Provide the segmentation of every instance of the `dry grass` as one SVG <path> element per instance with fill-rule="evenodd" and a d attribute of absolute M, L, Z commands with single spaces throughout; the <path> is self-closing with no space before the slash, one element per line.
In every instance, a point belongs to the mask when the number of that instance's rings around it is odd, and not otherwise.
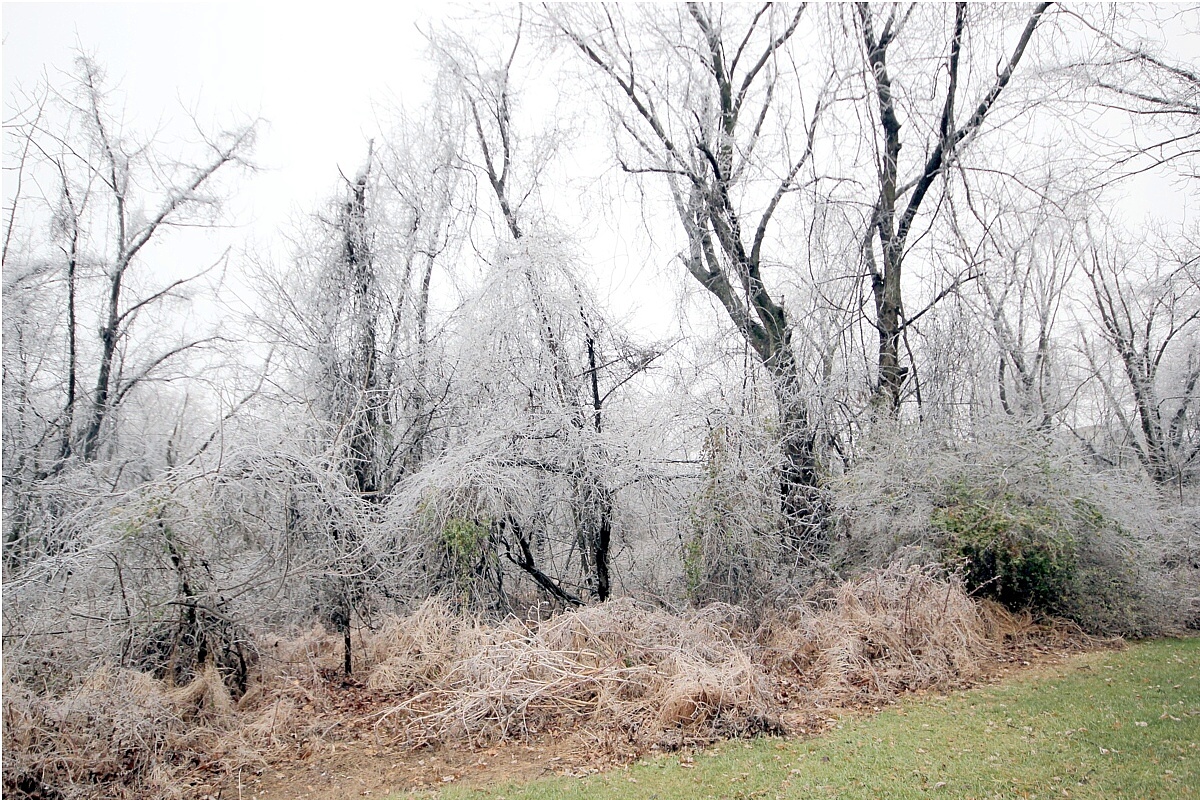
<path fill-rule="evenodd" d="M 3 701 L 4 737 L 4 789 L 18 796 L 88 798 L 186 797 L 191 786 L 187 779 L 231 755 L 228 735 L 232 704 L 227 688 L 211 667 L 187 685 L 175 689 L 141 672 L 101 667 L 76 689 L 56 699 L 37 695 L 9 682 L 5 687 Z"/>
<path fill-rule="evenodd" d="M 566 613 L 536 624 L 513 621 L 493 627 L 459 615 L 439 599 L 428 601 L 408 617 L 386 620 L 377 630 L 357 632 L 358 671 L 365 683 L 340 679 L 340 641 L 318 627 L 289 640 L 262 640 L 263 661 L 252 689 L 235 703 L 211 666 L 187 686 L 174 687 L 132 670 L 100 669 L 71 692 L 56 696 L 38 695 L 9 680 L 3 693 L 5 795 L 56 798 L 166 798 L 196 796 L 238 768 L 301 755 L 333 739 L 385 737 L 415 747 L 434 741 L 478 745 L 584 726 L 599 738 L 645 747 L 671 747 L 781 729 L 782 714 L 820 705 L 887 700 L 908 689 L 956 687 L 972 681 L 1029 622 L 968 598 L 959 582 L 931 568 L 892 568 L 832 589 L 826 598 L 754 620 L 738 608 L 721 604 L 676 615 L 621 600 Z"/>
<path fill-rule="evenodd" d="M 891 567 L 837 587 L 828 601 L 798 607 L 772 618 L 759 635 L 777 672 L 790 667 L 798 674 L 803 684 L 829 701 L 886 701 L 907 690 L 935 688 L 946 689 L 972 683 L 985 665 L 1000 654 L 1006 638 L 1030 626 L 1028 618 L 1016 617 L 994 603 L 972 600 L 956 576 L 945 577 L 937 567 Z"/>
<path fill-rule="evenodd" d="M 774 728 L 772 683 L 761 666 L 731 640 L 729 631 L 700 612 L 679 617 L 639 607 L 629 600 L 619 600 L 600 606 L 562 614 L 534 628 L 514 623 L 471 637 L 473 648 L 462 651 L 437 684 L 388 709 L 380 721 L 394 735 L 413 743 L 466 739 L 475 744 L 534 735 L 545 730 L 588 724 L 644 744 L 705 740 Z"/>
<path fill-rule="evenodd" d="M 485 644 L 487 635 L 478 621 L 455 613 L 445 601 L 436 596 L 427 600 L 408 618 L 389 618 L 365 643 L 365 657 L 371 667 L 367 684 L 373 690 L 393 694 L 408 694 L 433 688 L 448 674 L 457 660 Z"/>

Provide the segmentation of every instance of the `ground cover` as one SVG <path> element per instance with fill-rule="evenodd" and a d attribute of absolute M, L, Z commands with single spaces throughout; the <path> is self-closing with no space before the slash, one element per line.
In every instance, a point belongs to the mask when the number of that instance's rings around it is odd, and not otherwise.
<path fill-rule="evenodd" d="M 1168 765 L 1170 758 L 1193 756 L 1197 653 L 1183 645 L 1171 662 L 1093 664 L 1048 673 L 1045 707 L 1016 713 L 1004 699 L 947 694 L 1052 663 L 1074 664 L 1071 654 L 1107 646 L 1067 625 L 1043 624 L 967 596 L 958 580 L 929 568 L 894 568 L 864 576 L 790 608 L 755 613 L 722 604 L 676 614 L 625 599 L 537 620 L 485 624 L 432 599 L 410 615 L 361 633 L 359 679 L 340 675 L 338 637 L 320 629 L 289 639 L 263 639 L 258 677 L 246 695 L 234 699 L 213 666 L 187 685 L 175 686 L 139 672 L 105 667 L 66 693 L 38 693 L 12 681 L 4 689 L 5 794 L 38 798 L 320 800 L 386 796 L 397 791 L 462 787 L 491 796 L 595 796 L 721 796 L 907 796 L 904 792 L 1005 791 L 1042 791 L 1042 779 L 1065 790 L 1092 785 L 1108 763 L 1069 749 L 1082 741 L 1117 759 L 1146 749 L 1096 738 L 1107 724 L 1133 726 L 1126 734 L 1145 738 L 1160 721 L 1188 734 L 1179 753 L 1152 753 L 1163 769 L 1146 780 L 1193 786 L 1196 772 Z M 1076 711 L 1098 712 L 1114 693 L 1149 702 L 1157 699 L 1132 679 L 1167 693 L 1181 708 L 1112 707 L 1111 720 L 1075 719 Z M 1089 670 L 1108 670 L 1088 698 L 1071 686 Z M 575 781 L 513 789 L 515 784 L 559 774 Z M 895 727 L 858 730 L 880 708 Z M 655 752 L 675 755 L 626 772 L 626 765 Z M 1159 784 L 1143 792 L 1134 784 L 1128 796 L 1152 797 Z M 1006 771 L 1017 763 L 1034 770 L 1027 776 Z M 933 709 L 905 704 L 918 695 Z"/>

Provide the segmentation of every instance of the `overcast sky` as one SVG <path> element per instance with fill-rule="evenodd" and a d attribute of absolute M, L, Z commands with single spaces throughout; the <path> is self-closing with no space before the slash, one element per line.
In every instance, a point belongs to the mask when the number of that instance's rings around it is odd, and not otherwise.
<path fill-rule="evenodd" d="M 365 159 L 367 139 L 378 129 L 388 130 L 396 105 L 416 110 L 427 97 L 432 70 L 423 33 L 439 15 L 431 3 L 326 3 L 297 6 L 269 2 L 213 3 L 3 3 L 3 78 L 6 119 L 16 90 L 33 87 L 46 71 L 69 70 L 80 48 L 106 68 L 114 97 L 124 98 L 128 128 L 140 132 L 155 130 L 166 119 L 185 135 L 191 126 L 185 111 L 197 110 L 208 131 L 259 116 L 265 121 L 252 157 L 263 171 L 238 184 L 238 196 L 230 201 L 231 214 L 245 226 L 227 242 L 286 262 L 288 244 L 278 235 L 293 230 L 295 220 L 311 214 L 341 189 L 338 171 L 353 176 Z M 626 245 L 609 237 L 598 247 L 592 241 L 592 259 L 601 291 L 619 295 L 656 293 L 633 284 L 660 282 L 664 276 L 646 274 L 644 259 L 630 258 Z M 648 303 L 625 296 L 620 314 L 639 310 L 645 324 L 659 324 L 668 316 L 661 302 Z M 600 160 L 608 154 L 586 152 Z M 580 158 L 580 150 L 565 157 Z"/>

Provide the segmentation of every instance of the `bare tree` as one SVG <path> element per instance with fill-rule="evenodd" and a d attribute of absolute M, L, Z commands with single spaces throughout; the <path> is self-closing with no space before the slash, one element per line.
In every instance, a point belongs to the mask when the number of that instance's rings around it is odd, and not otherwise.
<path fill-rule="evenodd" d="M 482 55 L 457 36 L 445 31 L 434 40 L 449 77 L 453 81 L 472 140 L 470 163 L 484 181 L 484 203 L 499 210 L 500 243 L 495 262 L 489 266 L 483 293 L 470 302 L 491 309 L 500 297 L 512 302 L 503 321 L 485 325 L 505 344 L 492 347 L 504 353 L 512 343 L 509 363 L 495 363 L 494 373 L 526 389 L 507 400 L 517 407 L 503 411 L 513 417 L 496 423 L 513 432 L 506 457 L 497 455 L 499 463 L 533 472 L 549 493 L 565 492 L 569 518 L 551 520 L 554 516 L 499 510 L 492 521 L 495 543 L 509 562 L 557 602 L 570 604 L 607 599 L 613 591 L 612 558 L 616 496 L 611 474 L 616 462 L 605 406 L 610 397 L 658 356 L 652 349 L 637 347 L 617 330 L 585 283 L 570 236 L 556 233 L 556 223 L 534 210 L 544 172 L 562 137 L 557 132 L 531 137 L 515 123 L 516 67 L 526 23 L 518 17 L 511 35 L 511 46 L 496 55 Z M 564 526 L 574 532 L 565 548 L 574 556 L 556 564 L 559 554 L 542 547 L 552 536 L 547 528 Z M 513 329 L 524 329 L 527 315 L 532 322 L 528 341 L 509 338 Z M 575 573 L 582 577 L 577 588 L 572 587 Z M 486 440 L 493 434 L 480 430 L 477 435 Z"/>
<path fill-rule="evenodd" d="M 4 254 L 6 312 L 21 310 L 13 326 L 30 334 L 40 327 L 42 353 L 16 358 L 5 342 L 5 393 L 34 427 L 20 434 L 21 442 L 6 433 L 6 450 L 15 445 L 25 459 L 21 470 L 12 470 L 6 453 L 5 482 L 32 481 L 17 493 L 58 474 L 73 462 L 96 462 L 106 455 L 105 445 L 115 445 L 120 410 L 141 387 L 171 374 L 188 355 L 216 341 L 216 336 L 156 331 L 148 323 L 154 315 L 183 299 L 208 270 L 156 282 L 149 262 L 156 245 L 177 227 L 210 223 L 220 206 L 219 176 L 245 165 L 256 134 L 254 124 L 212 135 L 199 131 L 198 152 L 171 156 L 151 141 L 139 141 L 114 112 L 103 70 L 89 57 L 79 55 L 69 88 L 46 87 L 33 96 L 39 99 L 8 123 L 20 150 L 18 190 L 8 215 Z M 13 344 L 20 350 L 33 341 L 24 334 Z M 26 180 L 43 191 L 40 197 L 25 189 Z M 85 331 L 96 330 L 94 341 Z"/>
<path fill-rule="evenodd" d="M 948 215 L 959 245 L 961 261 L 966 264 L 974 292 L 962 290 L 958 295 L 975 307 L 972 323 L 981 323 L 994 344 L 994 350 L 987 353 L 989 376 L 962 376 L 983 378 L 994 390 L 982 396 L 994 398 L 1005 415 L 1049 432 L 1057 414 L 1068 404 L 1068 393 L 1060 380 L 1064 369 L 1056 330 L 1077 271 L 1075 254 L 1076 232 L 1085 207 L 1079 202 L 1053 199 L 1054 186 L 1036 186 L 1024 205 L 1015 205 L 1012 192 L 989 192 L 987 184 L 974 186 L 948 202 Z M 980 341 L 971 341 L 966 348 L 979 352 Z"/>
<path fill-rule="evenodd" d="M 483 172 L 510 238 L 520 245 L 527 232 L 522 205 L 535 192 L 542 163 L 522 163 L 513 123 L 511 102 L 513 67 L 520 45 L 522 24 L 518 22 L 511 49 L 503 63 L 490 69 L 480 66 L 479 56 L 456 37 L 445 36 L 441 48 L 466 110 Z M 527 290 L 527 298 L 536 316 L 537 338 L 549 359 L 551 399 L 569 410 L 573 428 L 582 424 L 578 387 L 572 377 L 569 356 L 547 304 L 545 276 L 535 274 L 536 259 L 522 258 L 519 249 L 503 260 L 517 266 Z M 584 601 L 565 587 L 561 570 L 549 569 L 539 556 L 546 532 L 532 529 L 515 514 L 505 513 L 496 524 L 497 546 L 502 547 L 507 560 L 524 572 L 544 591 L 561 603 L 579 605 Z M 607 510 L 611 508 L 611 498 L 601 510 L 600 530 L 588 532 L 604 537 L 590 541 L 581 540 L 587 554 L 600 568 L 590 570 L 600 600 L 608 598 L 607 541 L 611 531 Z M 528 459 L 530 464 L 540 464 L 553 475 L 562 467 L 553 460 Z M 516 188 L 518 165 L 526 168 L 524 191 Z M 498 592 L 504 579 L 498 575 Z"/>
<path fill-rule="evenodd" d="M 781 453 L 779 492 L 786 533 L 796 547 L 809 551 L 820 547 L 822 513 L 814 431 L 792 345 L 792 323 L 784 300 L 769 284 L 765 272 L 779 261 L 769 253 L 777 241 L 771 225 L 781 205 L 803 187 L 825 98 L 794 98 L 802 105 L 789 108 L 779 99 L 791 64 L 791 46 L 804 14 L 804 5 L 790 11 L 770 4 L 748 13 L 691 3 L 655 20 L 606 6 L 585 15 L 554 14 L 557 28 L 611 88 L 610 105 L 622 144 L 621 167 L 628 173 L 665 181 L 688 243 L 683 262 L 689 274 L 717 300 L 772 378 L 778 405 Z M 772 133 L 795 114 L 804 114 L 804 128 L 794 137 Z M 764 198 L 747 190 L 766 181 L 769 187 Z M 765 172 L 758 166 L 771 156 L 778 160 Z"/>
<path fill-rule="evenodd" d="M 72 95 L 58 95 L 71 117 L 61 131 L 52 130 L 39 114 L 11 125 L 49 166 L 58 184 L 58 198 L 52 198 L 52 224 L 65 275 L 68 352 L 62 427 L 71 433 L 62 440 L 60 458 L 76 453 L 86 462 L 97 458 L 105 423 L 132 390 L 170 360 L 205 342 L 192 340 L 125 365 L 121 352 L 138 317 L 156 304 L 172 297 L 195 277 L 182 277 L 144 296 L 127 298 L 127 284 L 143 250 L 169 229 L 214 206 L 218 199 L 207 191 L 216 174 L 231 165 L 247 165 L 246 156 L 254 140 L 253 125 L 206 139 L 207 158 L 194 165 L 166 161 L 148 146 L 125 137 L 111 111 L 102 69 L 90 58 L 79 56 Z M 93 366 L 94 386 L 83 409 L 80 430 L 74 430 L 79 381 L 77 313 L 78 272 L 85 257 L 91 266 L 101 268 L 106 286 L 98 316 L 99 351 Z M 177 182 L 141 185 L 140 180 L 160 181 L 163 173 L 177 178 Z M 7 250 L 13 228 L 10 221 L 5 258 L 28 259 Z M 152 210 L 145 209 L 147 202 L 158 202 Z M 7 269 L 21 266 L 5 262 Z"/>
<path fill-rule="evenodd" d="M 1106 394 L 1115 402 L 1115 410 L 1127 436 L 1150 476 L 1159 483 L 1183 482 L 1200 458 L 1200 431 L 1196 428 L 1200 403 L 1200 261 L 1192 247 L 1184 253 L 1152 253 L 1128 249 L 1111 241 L 1094 241 L 1081 256 L 1081 267 L 1089 282 L 1096 319 L 1104 339 L 1118 358 L 1125 380 L 1125 389 L 1105 383 Z M 1124 395 L 1129 396 L 1133 409 L 1119 399 Z"/>
<path fill-rule="evenodd" d="M 948 36 L 944 85 L 935 86 L 939 108 L 936 125 L 927 131 L 914 124 L 909 126 L 918 138 L 916 169 L 909 175 L 902 174 L 904 167 L 900 96 L 888 59 L 907 30 L 912 36 L 929 36 L 927 26 L 910 26 L 917 4 L 889 6 L 885 19 L 868 3 L 857 3 L 856 12 L 868 69 L 867 77 L 878 104 L 876 163 L 879 192 L 871 210 L 869 235 L 863 246 L 875 304 L 875 326 L 878 332 L 878 402 L 894 415 L 898 414 L 908 369 L 901 364 L 901 339 L 906 326 L 916 314 L 906 317 L 902 292 L 905 257 L 920 213 L 928 199 L 936 199 L 938 181 L 954 163 L 963 148 L 979 132 L 1014 75 L 1037 26 L 1051 3 L 1041 3 L 1032 10 L 1011 52 L 982 96 L 968 101 L 966 118 L 960 115 L 960 74 L 969 16 L 968 3 L 956 3 L 952 30 Z"/>
<path fill-rule="evenodd" d="M 327 295 L 318 307 L 322 336 L 316 351 L 318 365 L 317 410 L 333 435 L 332 464 L 343 476 L 349 492 L 336 503 L 362 507 L 360 514 L 347 513 L 347 509 L 331 508 L 326 522 L 333 551 L 319 602 L 321 614 L 343 638 L 343 666 L 346 676 L 352 674 L 352 627 L 360 605 L 365 601 L 370 565 L 361 552 L 362 531 L 357 518 L 369 516 L 368 509 L 382 500 L 383 409 L 387 401 L 386 387 L 379 386 L 380 346 L 378 335 L 381 312 L 374 238 L 368 215 L 368 193 L 374 158 L 372 141 L 363 167 L 346 187 L 347 195 L 331 224 L 335 241 L 318 290 Z"/>

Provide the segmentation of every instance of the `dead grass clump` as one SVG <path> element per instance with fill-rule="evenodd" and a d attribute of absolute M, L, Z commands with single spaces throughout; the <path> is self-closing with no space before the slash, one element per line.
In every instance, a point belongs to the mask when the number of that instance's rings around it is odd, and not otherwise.
<path fill-rule="evenodd" d="M 761 732 L 783 732 L 774 700 L 774 683 L 744 650 L 737 649 L 729 659 L 718 665 L 676 656 L 667 680 L 653 694 L 659 710 L 658 723 L 669 734 L 662 739 L 664 743 L 675 744 L 678 732 L 704 731 L 717 738 L 736 737 Z"/>
<path fill-rule="evenodd" d="M 234 703 L 230 692 L 217 668 L 210 663 L 190 682 L 184 686 L 172 690 L 169 694 L 172 704 L 188 722 L 212 723 L 227 718 L 234 709 Z"/>
<path fill-rule="evenodd" d="M 728 631 L 699 614 L 677 617 L 640 607 L 626 599 L 559 615 L 534 629 L 514 624 L 492 630 L 475 651 L 457 660 L 433 688 L 416 695 L 388 711 L 383 720 L 411 742 L 466 738 L 476 745 L 503 739 L 525 738 L 547 730 L 588 723 L 596 728 L 619 732 L 642 744 L 698 742 L 777 727 L 773 683 L 747 652 L 733 642 Z"/>
<path fill-rule="evenodd" d="M 297 634 L 289 636 L 277 635 L 263 637 L 264 643 L 262 649 L 267 658 L 267 667 L 273 671 L 288 673 L 299 671 L 316 673 L 319 669 L 329 669 L 339 667 L 342 662 L 342 636 L 330 633 L 319 623 Z"/>
<path fill-rule="evenodd" d="M 475 621 L 454 612 L 444 600 L 436 596 L 428 599 L 412 614 L 405 618 L 394 617 L 387 620 L 378 631 L 365 638 L 364 650 L 367 661 L 373 665 L 366 683 L 372 690 L 388 693 L 408 693 L 433 688 L 448 672 L 454 663 L 476 649 L 483 642 L 483 634 Z"/>
<path fill-rule="evenodd" d="M 400 693 L 428 687 L 442 675 L 447 664 L 471 649 L 478 636 L 478 622 L 456 613 L 441 597 L 428 598 L 409 616 L 386 616 L 377 625 L 356 627 L 353 634 L 354 676 L 365 676 L 368 687 L 382 693 Z M 268 677 L 288 685 L 301 684 L 310 700 L 313 693 L 321 691 L 332 675 L 341 675 L 343 667 L 343 641 L 341 633 L 332 633 L 319 623 L 291 636 L 263 635 L 261 648 Z"/>
<path fill-rule="evenodd" d="M 5 794 L 16 796 L 90 798 L 163 798 L 183 796 L 186 787 L 180 775 L 203 763 L 210 763 L 222 733 L 218 725 L 232 708 L 229 692 L 215 668 L 210 666 L 188 686 L 172 689 L 149 675 L 131 670 L 100 668 L 78 687 L 60 697 L 43 696 L 11 683 L 4 687 L 3 712 L 5 729 L 3 779 Z"/>
<path fill-rule="evenodd" d="M 828 602 L 799 607 L 779 617 L 761 636 L 770 660 L 780 667 L 790 665 L 800 673 L 802 683 L 833 700 L 888 701 L 904 690 L 960 687 L 978 678 L 984 665 L 999 654 L 1007 629 L 1017 627 L 1012 617 L 996 604 L 981 604 L 968 596 L 960 580 L 934 567 L 890 567 L 838 586 Z"/>
<path fill-rule="evenodd" d="M 289 734 L 304 727 L 302 710 L 295 698 L 283 695 L 244 715 L 238 732 L 244 739 L 256 742 L 263 752 L 269 752 L 281 745 L 292 745 Z"/>

